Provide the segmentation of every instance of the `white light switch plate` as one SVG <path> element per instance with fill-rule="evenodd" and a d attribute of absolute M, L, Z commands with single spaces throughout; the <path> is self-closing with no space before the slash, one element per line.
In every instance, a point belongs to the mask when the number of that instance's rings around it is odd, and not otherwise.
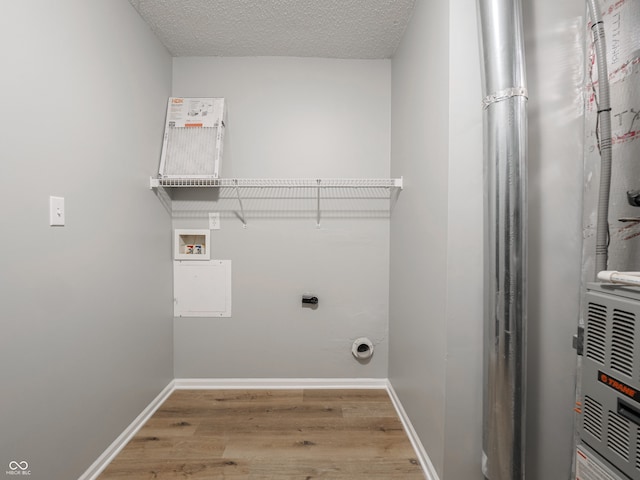
<path fill-rule="evenodd" d="M 65 226 L 65 204 L 64 197 L 60 197 L 50 196 L 50 226 Z"/>
<path fill-rule="evenodd" d="M 213 213 L 209 213 L 209 229 L 211 230 L 215 230 L 220 229 L 220 216 L 219 212 L 215 212 Z"/>

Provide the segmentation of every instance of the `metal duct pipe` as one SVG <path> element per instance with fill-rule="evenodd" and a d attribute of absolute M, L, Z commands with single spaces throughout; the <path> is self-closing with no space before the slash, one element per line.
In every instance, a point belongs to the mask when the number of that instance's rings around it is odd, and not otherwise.
<path fill-rule="evenodd" d="M 525 462 L 526 304 L 526 222 L 527 94 L 525 76 L 522 8 L 520 0 L 478 0 L 484 101 L 485 225 L 485 251 L 484 282 L 485 288 L 484 331 L 483 452 L 483 475 L 490 480 L 516 480 L 524 478 Z"/>

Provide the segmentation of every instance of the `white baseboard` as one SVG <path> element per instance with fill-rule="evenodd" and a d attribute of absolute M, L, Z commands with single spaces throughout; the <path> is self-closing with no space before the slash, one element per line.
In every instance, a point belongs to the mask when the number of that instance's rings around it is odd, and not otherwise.
<path fill-rule="evenodd" d="M 172 380 L 158 395 L 133 421 L 77 480 L 95 480 L 131 439 L 175 389 L 174 384 Z"/>
<path fill-rule="evenodd" d="M 427 480 L 439 480 L 438 475 L 425 449 L 418 436 L 391 383 L 387 380 L 387 390 L 400 419 L 415 451 Z"/>
<path fill-rule="evenodd" d="M 388 384 L 387 379 L 377 378 L 265 378 L 243 379 L 234 378 L 222 379 L 198 378 L 186 379 L 174 379 L 175 389 L 343 389 L 386 389 Z"/>
<path fill-rule="evenodd" d="M 400 401 L 388 379 L 371 378 L 367 379 L 359 378 L 297 378 L 247 379 L 220 379 L 198 378 L 186 379 L 174 379 L 160 393 L 87 470 L 78 480 L 95 480 L 160 406 L 169 396 L 174 391 L 180 389 L 385 389 L 388 393 L 414 449 L 427 480 L 439 480 L 437 473 L 407 415 Z"/>

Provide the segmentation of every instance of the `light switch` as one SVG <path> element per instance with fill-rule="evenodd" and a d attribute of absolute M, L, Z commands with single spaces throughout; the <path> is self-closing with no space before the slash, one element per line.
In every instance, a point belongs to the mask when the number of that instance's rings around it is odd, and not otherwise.
<path fill-rule="evenodd" d="M 65 206 L 64 197 L 60 197 L 50 196 L 50 226 L 65 226 Z"/>

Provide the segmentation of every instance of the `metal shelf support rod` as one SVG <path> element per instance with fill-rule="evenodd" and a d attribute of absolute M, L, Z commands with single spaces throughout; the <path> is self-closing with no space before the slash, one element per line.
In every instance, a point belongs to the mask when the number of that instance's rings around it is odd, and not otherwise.
<path fill-rule="evenodd" d="M 238 180 L 236 178 L 235 183 L 235 189 L 239 204 L 241 212 L 241 221 L 243 225 L 243 228 L 247 228 L 247 223 L 246 223 L 244 210 L 242 200 L 240 196 L 238 184 Z"/>
<path fill-rule="evenodd" d="M 321 179 L 317 179 L 317 216 L 316 227 L 320 229 L 320 195 L 321 183 Z"/>

